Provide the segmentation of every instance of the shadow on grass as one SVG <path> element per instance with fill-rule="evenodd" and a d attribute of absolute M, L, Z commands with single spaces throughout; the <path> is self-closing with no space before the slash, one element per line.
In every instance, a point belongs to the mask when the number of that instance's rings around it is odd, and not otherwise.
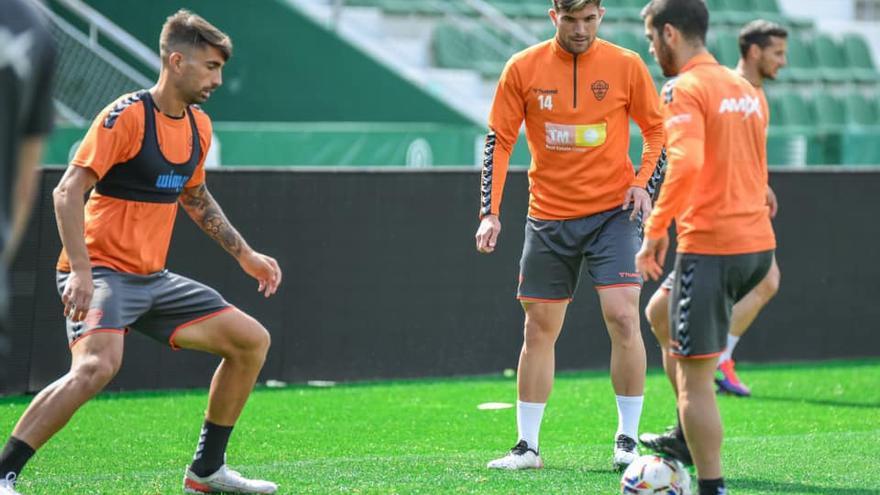
<path fill-rule="evenodd" d="M 734 491 L 747 489 L 761 491 L 772 494 L 796 493 L 803 494 L 844 495 L 880 495 L 880 490 L 861 487 L 829 487 L 809 485 L 800 483 L 792 483 L 757 479 L 741 478 L 734 478 L 729 480 L 729 487 Z"/>
<path fill-rule="evenodd" d="M 757 401 L 778 402 L 804 404 L 839 407 L 873 409 L 880 409 L 880 402 L 869 402 L 841 401 L 825 399 L 815 399 L 799 397 L 793 397 L 766 395 L 753 395 L 750 400 Z"/>

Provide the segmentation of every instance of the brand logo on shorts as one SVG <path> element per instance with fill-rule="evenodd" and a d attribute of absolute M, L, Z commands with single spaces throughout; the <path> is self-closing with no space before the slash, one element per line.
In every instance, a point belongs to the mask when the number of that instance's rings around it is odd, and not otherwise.
<path fill-rule="evenodd" d="M 609 88 L 609 84 L 603 80 L 599 80 L 592 83 L 591 89 L 596 99 L 600 101 L 603 100 L 606 95 Z"/>
<path fill-rule="evenodd" d="M 92 328 L 97 327 L 100 323 L 103 316 L 103 311 L 98 308 L 91 308 L 85 317 L 84 321 L 86 328 Z"/>
<path fill-rule="evenodd" d="M 625 272 L 619 272 L 619 276 L 622 278 L 637 278 L 641 276 L 637 273 Z"/>

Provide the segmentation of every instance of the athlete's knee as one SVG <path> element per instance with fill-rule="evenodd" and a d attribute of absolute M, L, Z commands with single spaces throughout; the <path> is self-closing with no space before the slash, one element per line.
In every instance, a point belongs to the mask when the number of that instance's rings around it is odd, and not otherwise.
<path fill-rule="evenodd" d="M 264 360 L 271 345 L 271 337 L 267 329 L 258 321 L 245 313 L 241 313 L 242 317 L 241 324 L 237 326 L 232 344 L 227 351 L 229 357 L 234 357 L 251 359 Z"/>
<path fill-rule="evenodd" d="M 645 309 L 645 315 L 652 328 L 666 328 L 668 325 L 668 294 L 664 289 L 659 289 L 650 299 Z"/>
<path fill-rule="evenodd" d="M 105 387 L 116 375 L 121 365 L 121 357 L 94 355 L 78 360 L 71 368 L 70 374 L 74 384 L 92 393 L 96 393 Z"/>
<path fill-rule="evenodd" d="M 546 346 L 555 344 L 556 339 L 561 329 L 555 319 L 546 317 L 535 313 L 531 314 L 527 312 L 525 320 L 524 337 L 524 342 L 526 347 Z"/>
<path fill-rule="evenodd" d="M 755 289 L 756 293 L 760 296 L 764 303 L 769 302 L 778 292 L 781 281 L 781 274 L 776 264 L 774 263 L 765 277 Z"/>
<path fill-rule="evenodd" d="M 627 340 L 640 337 L 640 328 L 638 310 L 628 307 L 624 307 L 605 312 L 605 319 L 612 336 L 620 339 Z"/>

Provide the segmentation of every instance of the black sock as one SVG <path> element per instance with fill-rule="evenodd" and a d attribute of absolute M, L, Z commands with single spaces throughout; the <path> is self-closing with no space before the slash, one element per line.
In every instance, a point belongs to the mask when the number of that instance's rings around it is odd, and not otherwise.
<path fill-rule="evenodd" d="M 698 479 L 699 495 L 725 495 L 727 493 L 723 477 L 721 478 L 708 480 L 706 479 Z"/>
<path fill-rule="evenodd" d="M 216 472 L 225 463 L 224 456 L 229 438 L 233 429 L 233 426 L 222 426 L 214 424 L 206 420 L 202 429 L 196 452 L 190 469 L 198 476 L 203 477 L 208 476 Z"/>
<path fill-rule="evenodd" d="M 34 454 L 35 450 L 25 442 L 14 437 L 10 437 L 0 456 L 0 479 L 15 480 L 25 465 Z"/>

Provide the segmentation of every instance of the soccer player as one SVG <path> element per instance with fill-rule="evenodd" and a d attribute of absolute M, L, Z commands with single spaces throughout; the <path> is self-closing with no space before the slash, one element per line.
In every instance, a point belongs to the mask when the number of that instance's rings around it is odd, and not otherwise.
<path fill-rule="evenodd" d="M 746 25 L 740 32 L 739 41 L 741 56 L 736 71 L 753 85 L 761 97 L 762 111 L 770 115 L 763 89 L 764 79 L 775 79 L 779 70 L 786 64 L 787 32 L 783 27 L 765 20 L 755 20 Z M 750 389 L 736 376 L 732 353 L 739 339 L 748 329 L 760 310 L 775 294 L 778 289 L 780 278 L 779 268 L 774 258 L 767 276 L 741 300 L 734 305 L 731 318 L 731 326 L 725 349 L 719 358 L 715 381 L 719 389 L 740 396 L 750 396 Z M 674 286 L 675 274 L 673 270 L 651 299 L 646 310 L 647 317 L 663 351 L 663 363 L 669 378 L 675 389 L 676 360 L 668 359 L 669 321 L 668 311 L 669 293 Z M 642 444 L 654 450 L 677 457 L 690 464 L 690 457 L 681 428 L 681 424 L 678 420 L 675 427 L 663 434 L 645 433 L 639 437 Z M 775 216 L 777 209 L 776 196 L 768 186 L 767 199 L 771 218 Z"/>
<path fill-rule="evenodd" d="M 31 211 L 37 183 L 37 169 L 42 153 L 45 137 L 51 130 L 54 115 L 52 105 L 51 82 L 54 71 L 55 48 L 45 20 L 28 1 L 17 0 L 6 1 L 0 11 L 0 106 L 3 110 L 0 114 L 0 380 L 2 380 L 7 356 L 10 351 L 4 332 L 8 312 L 7 271 L 25 231 Z"/>
<path fill-rule="evenodd" d="M 206 416 L 192 464 L 184 471 L 184 490 L 188 493 L 275 493 L 275 483 L 248 479 L 225 466 L 226 444 L 262 367 L 270 344 L 270 335 L 258 321 L 226 302 L 215 290 L 164 268 L 178 202 L 198 225 L 236 259 L 243 270 L 258 281 L 258 290 L 268 297 L 275 293 L 283 277 L 276 260 L 253 250 L 229 222 L 205 184 L 204 160 L 211 143 L 211 120 L 196 104 L 205 102 L 222 83 L 222 69 L 232 53 L 230 38 L 201 17 L 182 9 L 167 19 L 160 36 L 161 73 L 155 87 L 122 96 L 98 115 L 53 194 L 57 221 L 64 248 L 57 265 L 57 282 L 63 305 L 72 358 L 71 371 L 38 394 L 20 419 L 0 457 L 0 475 L 11 486 L 30 457 L 66 424 L 79 407 L 102 389 L 114 377 L 122 362 L 124 334 L 133 328 L 175 349 L 184 348 L 209 352 L 223 357 L 211 383 Z M 95 187 L 84 205 L 84 193 Z"/>
<path fill-rule="evenodd" d="M 524 341 L 519 360 L 517 414 L 518 442 L 506 456 L 488 463 L 489 468 L 511 469 L 542 468 L 539 452 L 539 429 L 554 377 L 554 349 L 584 261 L 596 289 L 611 342 L 611 380 L 617 397 L 618 425 L 614 440 L 613 465 L 621 470 L 638 456 L 636 440 L 642 407 L 646 364 L 644 347 L 639 327 L 638 303 L 642 281 L 632 261 L 640 243 L 641 216 L 650 213 L 651 199 L 645 187 L 657 164 L 665 139 L 656 91 L 647 67 L 637 54 L 596 37 L 604 11 L 599 0 L 552 0 L 549 16 L 557 31 L 554 39 L 535 45 L 511 57 L 498 83 L 489 122 L 482 176 L 480 223 L 476 236 L 476 248 L 483 253 L 493 253 L 501 230 L 500 205 L 511 152 L 524 120 L 532 161 L 529 176 L 531 194 L 522 255 L 517 296 L 525 312 Z M 628 156 L 630 117 L 640 126 L 645 141 L 638 177 Z"/>
<path fill-rule="evenodd" d="M 756 88 L 746 79 L 717 63 L 704 46 L 710 16 L 703 0 L 652 0 L 643 11 L 645 30 L 652 53 L 667 76 L 678 76 L 665 84 L 662 93 L 664 123 L 667 134 L 668 165 L 665 184 L 645 227 L 645 239 L 635 260 L 640 274 L 658 281 L 669 243 L 667 229 L 675 218 L 678 240 L 675 283 L 671 293 L 669 353 L 677 362 L 678 406 L 686 440 L 696 466 L 700 495 L 726 494 L 721 465 L 722 427 L 715 394 L 713 377 L 718 357 L 725 347 L 733 305 L 760 283 L 771 267 L 776 243 L 767 202 L 766 132 L 769 118 Z"/>

